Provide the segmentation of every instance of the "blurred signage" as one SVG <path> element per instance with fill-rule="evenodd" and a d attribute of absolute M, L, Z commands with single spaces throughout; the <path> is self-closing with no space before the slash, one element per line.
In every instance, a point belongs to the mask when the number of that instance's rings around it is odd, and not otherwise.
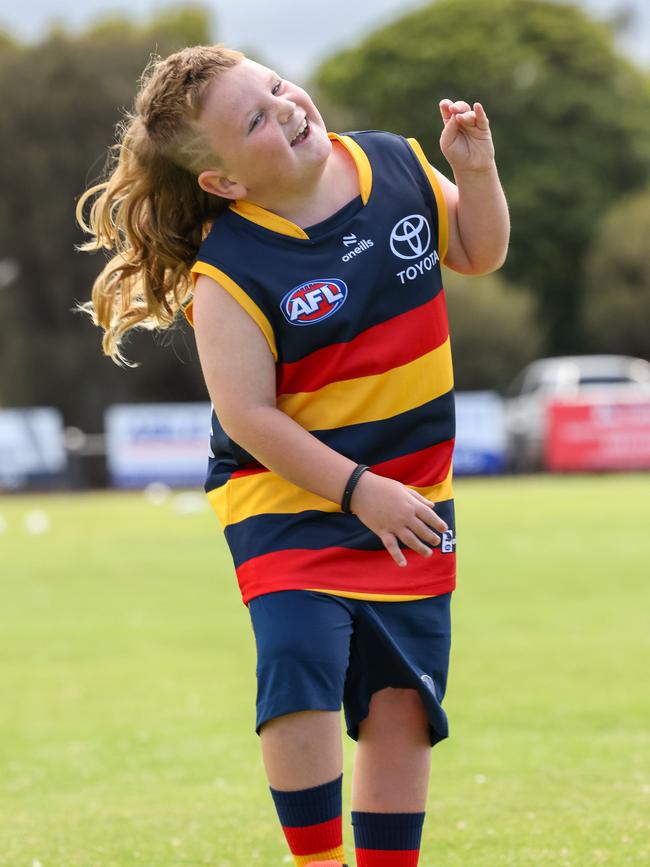
<path fill-rule="evenodd" d="M 47 481 L 62 474 L 66 468 L 66 457 L 63 438 L 63 420 L 59 411 L 52 407 L 22 409 L 0 409 L 0 487 L 11 488 L 20 488 L 32 483 Z"/>
<path fill-rule="evenodd" d="M 505 464 L 506 438 L 502 400 L 496 392 L 486 391 L 456 393 L 456 423 L 457 429 L 454 456 L 454 473 L 459 474 L 491 474 L 503 472 Z"/>
<path fill-rule="evenodd" d="M 111 484 L 120 487 L 139 487 L 152 482 L 163 482 L 171 486 L 202 486 L 206 477 L 209 445 L 211 408 L 209 403 L 197 403 L 113 405 L 105 412 L 107 464 Z"/>
<path fill-rule="evenodd" d="M 593 399 L 579 401 L 559 401 L 551 403 L 548 408 L 548 425 L 545 446 L 545 463 L 548 469 L 558 471 L 640 470 L 650 468 L 650 399 L 646 398 L 623 400 Z"/>

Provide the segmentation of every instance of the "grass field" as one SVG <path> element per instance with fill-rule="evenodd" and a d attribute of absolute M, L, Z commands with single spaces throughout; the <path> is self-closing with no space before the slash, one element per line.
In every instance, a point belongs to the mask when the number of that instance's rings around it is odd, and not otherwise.
<path fill-rule="evenodd" d="M 139 494 L 107 494 L 0 498 L 0 705 L 0 866 L 5 867 L 136 867 L 281 865 L 289 862 L 266 788 L 254 732 L 254 652 L 252 636 L 216 519 L 207 511 L 184 513 L 185 499 L 155 506 Z M 455 633 L 447 701 L 452 737 L 435 748 L 429 809 L 424 836 L 423 867 L 574 867 L 650 864 L 650 476 L 606 476 L 459 481 L 456 488 L 459 532 L 459 587 L 454 600 Z M 35 508 L 45 510 L 52 525 L 47 533 L 28 534 L 23 521 Z M 349 792 L 351 751 L 347 753 L 344 792 Z"/>

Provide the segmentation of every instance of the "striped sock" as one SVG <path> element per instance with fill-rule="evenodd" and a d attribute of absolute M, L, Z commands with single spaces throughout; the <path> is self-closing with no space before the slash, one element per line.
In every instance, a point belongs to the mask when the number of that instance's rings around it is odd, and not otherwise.
<path fill-rule="evenodd" d="M 417 867 L 425 813 L 370 813 L 353 811 L 352 816 L 357 862 L 357 867 Z"/>
<path fill-rule="evenodd" d="M 291 852 L 294 857 L 296 867 L 304 867 L 311 862 L 328 861 L 342 864 L 344 860 L 342 837 L 342 775 L 328 783 L 300 791 L 279 791 L 271 788 L 271 792 L 282 827 Z"/>

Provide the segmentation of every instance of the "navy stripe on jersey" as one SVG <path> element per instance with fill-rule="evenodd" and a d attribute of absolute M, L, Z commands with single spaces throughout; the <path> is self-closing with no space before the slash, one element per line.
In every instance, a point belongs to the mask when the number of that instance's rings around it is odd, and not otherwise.
<path fill-rule="evenodd" d="M 312 431 L 313 435 L 323 443 L 357 463 L 378 464 L 427 448 L 433 442 L 445 442 L 455 438 L 454 390 L 426 404 L 387 419 L 322 431 Z M 227 437 L 214 416 L 213 421 L 213 432 L 211 447 L 215 457 L 210 459 L 205 489 L 211 491 L 226 483 L 233 473 L 244 468 L 260 468 L 260 464 L 242 451 L 248 458 L 240 463 L 224 462 L 220 455 L 227 450 Z"/>
<path fill-rule="evenodd" d="M 291 549 L 317 550 L 327 547 L 345 548 L 370 551 L 380 550 L 384 547 L 379 537 L 362 524 L 355 515 L 339 513 L 327 514 L 317 511 L 306 511 L 293 514 L 270 514 L 254 516 L 226 527 L 225 533 L 236 567 L 263 554 Z M 452 499 L 437 503 L 435 511 L 454 531 L 454 504 Z"/>
<path fill-rule="evenodd" d="M 319 440 L 357 463 L 378 464 L 425 448 L 433 443 L 448 441 L 455 438 L 454 390 L 416 408 L 386 419 L 329 430 L 312 432 Z"/>

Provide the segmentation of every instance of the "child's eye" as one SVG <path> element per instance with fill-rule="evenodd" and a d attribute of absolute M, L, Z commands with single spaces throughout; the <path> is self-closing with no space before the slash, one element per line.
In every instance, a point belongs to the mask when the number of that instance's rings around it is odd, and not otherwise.
<path fill-rule="evenodd" d="M 253 118 L 250 124 L 249 129 L 250 133 L 261 121 L 263 117 L 263 113 L 260 113 Z M 271 91 L 272 95 L 277 95 L 281 88 L 283 83 L 280 79 L 273 87 Z"/>

